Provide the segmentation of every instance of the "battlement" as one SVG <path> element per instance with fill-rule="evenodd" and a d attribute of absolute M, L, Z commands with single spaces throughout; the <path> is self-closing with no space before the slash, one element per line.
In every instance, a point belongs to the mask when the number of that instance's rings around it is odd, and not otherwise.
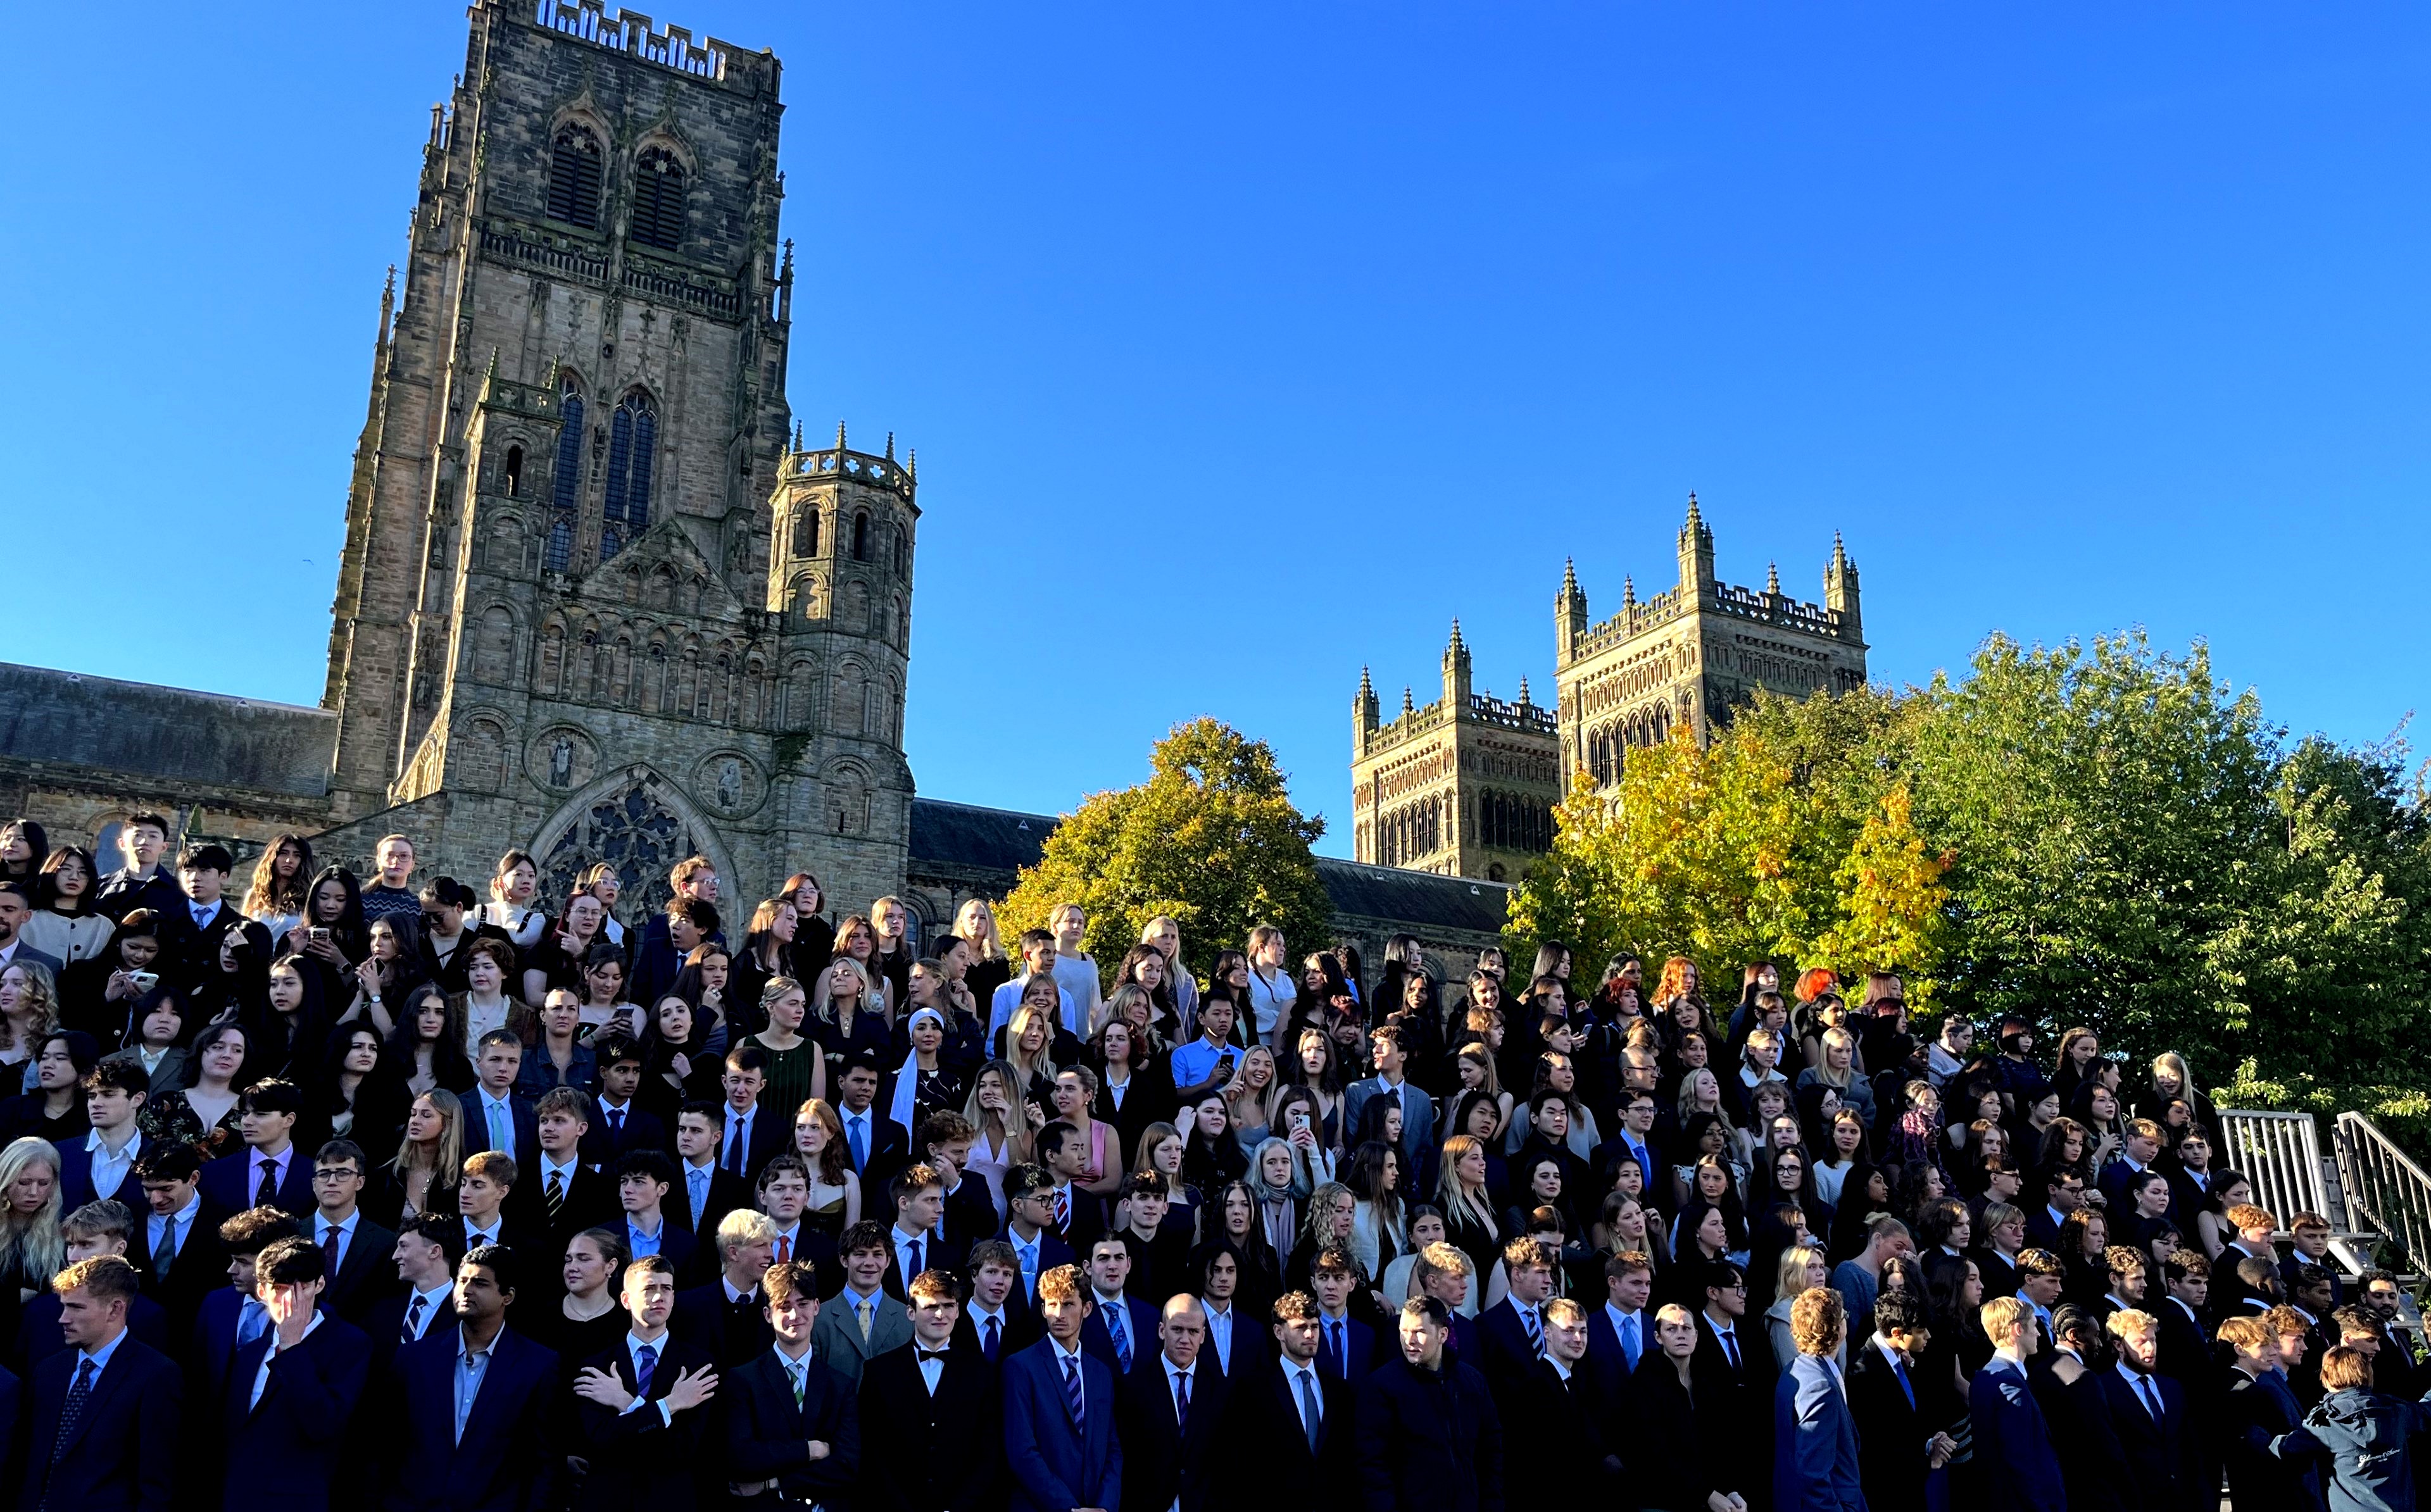
<path fill-rule="evenodd" d="M 711 37 L 696 42 L 690 30 L 669 24 L 662 31 L 655 30 L 652 17 L 631 9 L 609 13 L 601 0 L 538 0 L 535 21 L 540 26 L 707 81 L 728 82 L 729 59 L 739 55 L 748 57 L 752 51 Z"/>
<path fill-rule="evenodd" d="M 908 504 L 914 503 L 916 490 L 916 460 L 909 465 L 898 463 L 892 456 L 891 437 L 888 456 L 880 457 L 840 447 L 790 453 L 782 459 L 780 478 L 787 481 L 852 481 L 895 492 Z"/>
<path fill-rule="evenodd" d="M 1484 693 L 1470 695 L 1467 717 L 1472 722 L 1518 732 L 1551 737 L 1556 729 L 1554 711 L 1525 701 L 1503 701 Z"/>
<path fill-rule="evenodd" d="M 1626 602 L 1618 613 L 1588 629 L 1576 642 L 1570 660 L 1575 663 L 1702 607 L 1709 612 L 1826 640 L 1853 641 L 1840 612 L 1814 603 L 1800 602 L 1779 593 L 1717 582 L 1704 602 L 1678 587 L 1641 602 Z"/>

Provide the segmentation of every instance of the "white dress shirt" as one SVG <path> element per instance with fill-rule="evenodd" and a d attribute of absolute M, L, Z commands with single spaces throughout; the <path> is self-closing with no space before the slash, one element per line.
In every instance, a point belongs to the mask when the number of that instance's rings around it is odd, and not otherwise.
<path fill-rule="evenodd" d="M 274 1328 L 271 1334 L 272 1345 L 265 1353 L 253 1380 L 248 1406 L 258 1406 L 269 1380 L 272 1364 L 283 1348 Z M 304 1332 L 297 1341 L 298 1346 L 324 1321 L 324 1315 L 316 1309 L 310 1318 Z"/>

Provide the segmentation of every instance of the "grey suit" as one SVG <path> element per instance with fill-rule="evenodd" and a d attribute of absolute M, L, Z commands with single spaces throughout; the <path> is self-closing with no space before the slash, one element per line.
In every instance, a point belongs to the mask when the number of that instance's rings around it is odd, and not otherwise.
<path fill-rule="evenodd" d="M 156 1067 L 149 1074 L 149 1098 L 155 1101 L 171 1092 L 184 1089 L 195 1084 L 195 1069 L 185 1047 L 171 1047 L 164 1052 Z M 140 1050 L 130 1046 L 103 1057 L 104 1062 L 131 1063 L 141 1067 Z"/>
<path fill-rule="evenodd" d="M 881 1294 L 875 1298 L 869 1338 L 863 1341 L 848 1289 L 823 1303 L 813 1326 L 813 1346 L 816 1356 L 858 1388 L 863 1367 L 870 1358 L 910 1345 L 914 1337 L 906 1304 Z"/>

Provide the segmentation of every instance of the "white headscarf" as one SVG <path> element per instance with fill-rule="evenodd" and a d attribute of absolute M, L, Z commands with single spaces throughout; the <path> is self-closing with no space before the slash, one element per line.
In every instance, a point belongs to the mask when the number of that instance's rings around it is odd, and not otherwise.
<path fill-rule="evenodd" d="M 915 1134 L 913 1118 L 916 1103 L 919 1072 L 916 1048 L 907 1050 L 907 1057 L 898 1073 L 890 1106 L 890 1118 L 903 1127 L 908 1138 Z M 923 1007 L 914 1011 L 906 1024 L 907 1043 L 911 1033 L 924 1018 L 936 1023 L 942 1032 L 947 1027 L 942 1015 L 930 1008 Z"/>

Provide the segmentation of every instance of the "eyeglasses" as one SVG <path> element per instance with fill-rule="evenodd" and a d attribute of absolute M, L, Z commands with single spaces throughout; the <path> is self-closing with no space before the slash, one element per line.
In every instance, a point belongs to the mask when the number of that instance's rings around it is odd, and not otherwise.
<path fill-rule="evenodd" d="M 348 1168 L 316 1168 L 312 1173 L 315 1180 L 336 1180 L 358 1176 L 359 1172 L 349 1166 Z"/>

